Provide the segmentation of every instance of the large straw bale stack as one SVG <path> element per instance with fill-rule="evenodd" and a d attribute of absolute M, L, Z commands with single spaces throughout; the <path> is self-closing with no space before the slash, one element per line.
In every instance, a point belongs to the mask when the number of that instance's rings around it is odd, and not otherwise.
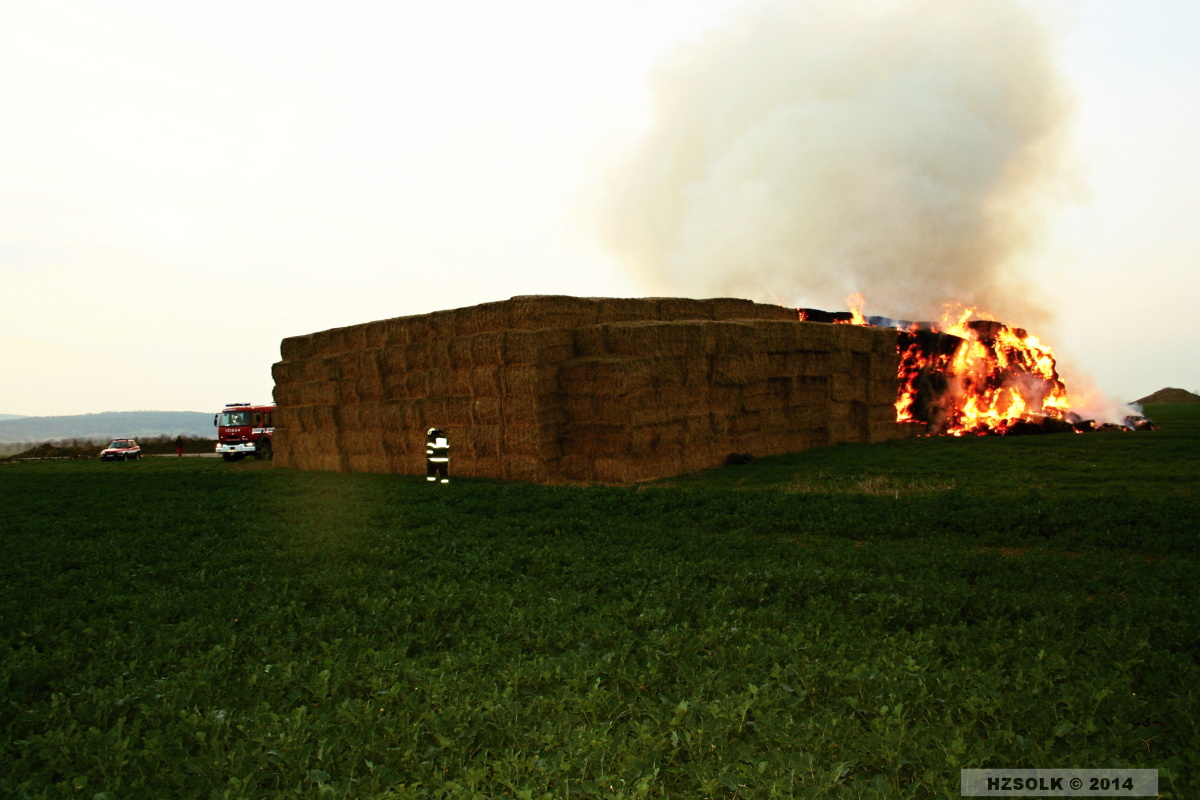
<path fill-rule="evenodd" d="M 367 351 L 359 357 L 357 365 L 358 373 L 357 385 L 359 396 L 363 402 L 376 403 L 384 399 L 383 372 L 379 363 L 376 351 Z"/>
<path fill-rule="evenodd" d="M 444 392 L 451 396 L 472 396 L 471 377 L 471 369 L 465 366 L 457 369 L 446 369 L 442 375 L 436 377 L 433 381 L 433 385 L 441 387 Z"/>
<path fill-rule="evenodd" d="M 597 317 L 596 322 L 622 322 L 643 321 L 656 319 L 656 308 L 653 301 L 643 298 L 586 298 L 597 305 Z"/>
<path fill-rule="evenodd" d="M 499 459 L 504 451 L 504 428 L 498 424 L 486 425 L 471 425 L 463 431 L 462 435 L 456 438 L 454 448 L 456 452 L 460 452 L 460 448 L 468 450 L 476 458 L 484 458 Z"/>
<path fill-rule="evenodd" d="M 825 370 L 822 374 L 828 375 L 832 374 L 845 373 L 849 374 L 856 371 L 856 358 L 860 358 L 863 354 L 859 353 L 857 354 L 847 350 L 835 350 L 825 354 Z"/>
<path fill-rule="evenodd" d="M 395 347 L 405 347 L 411 343 L 408 323 L 411 317 L 398 317 L 377 322 L 382 331 L 383 342 L 380 346 L 384 348 Z"/>
<path fill-rule="evenodd" d="M 873 404 L 867 403 L 866 424 L 871 441 L 875 441 L 879 440 L 875 432 L 876 430 L 875 426 L 879 424 L 890 424 L 895 425 L 895 413 L 894 406 L 888 406 L 880 404 Z"/>
<path fill-rule="evenodd" d="M 380 320 L 367 323 L 364 325 L 365 347 L 368 350 L 377 350 L 388 344 L 388 329 L 385 321 Z"/>
<path fill-rule="evenodd" d="M 405 421 L 410 431 L 422 437 L 422 447 L 425 431 L 434 424 L 430 421 L 436 419 L 438 411 L 433 400 L 437 398 L 423 397 L 408 400 L 405 406 L 406 412 Z"/>
<path fill-rule="evenodd" d="M 447 398 L 435 396 L 420 399 L 418 407 L 424 420 L 414 431 L 423 437 L 426 429 L 430 427 L 444 428 L 448 426 L 443 421 L 446 414 Z"/>
<path fill-rule="evenodd" d="M 296 466 L 303 469 L 318 471 L 342 471 L 342 459 L 335 450 L 327 452 L 315 449 L 312 453 L 307 455 L 303 464 L 292 464 L 287 466 Z M 286 465 L 281 462 L 281 466 Z"/>
<path fill-rule="evenodd" d="M 293 426 L 291 427 L 280 427 L 276 429 L 273 439 L 276 454 L 275 461 L 277 466 L 291 467 L 296 466 L 294 456 L 297 442 L 304 437 L 304 433 Z"/>
<path fill-rule="evenodd" d="M 342 345 L 341 352 L 350 351 L 361 351 L 367 349 L 367 324 L 349 326 L 341 329 L 344 338 Z"/>
<path fill-rule="evenodd" d="M 461 308 L 440 311 L 432 313 L 429 317 L 436 341 L 445 342 L 457 336 L 457 332 L 470 317 L 473 312 L 471 308 Z"/>
<path fill-rule="evenodd" d="M 409 374 L 404 372 L 385 374 L 382 380 L 382 399 L 389 402 L 398 401 L 408 396 Z"/>
<path fill-rule="evenodd" d="M 508 480 L 543 483 L 551 477 L 546 464 L 539 456 L 509 455 L 502 460 L 502 475 L 496 476 Z M 494 477 L 489 474 L 481 477 Z"/>
<path fill-rule="evenodd" d="M 761 412 L 773 409 L 789 407 L 789 394 L 785 379 L 768 381 L 758 380 L 744 387 L 740 397 L 739 409 L 744 412 Z"/>
<path fill-rule="evenodd" d="M 340 367 L 336 356 L 319 356 L 300 362 L 293 376 L 293 380 L 316 381 L 336 380 L 341 377 Z"/>
<path fill-rule="evenodd" d="M 455 370 L 448 367 L 435 367 L 424 371 L 425 373 L 428 385 L 428 393 L 431 395 L 444 397 L 453 393 L 453 377 Z"/>
<path fill-rule="evenodd" d="M 655 303 L 657 312 L 654 318 L 663 321 L 698 320 L 713 319 L 713 308 L 711 300 L 699 300 L 687 298 L 648 298 L 651 302 Z"/>
<path fill-rule="evenodd" d="M 294 407 L 300 403 L 305 402 L 306 398 L 297 385 L 284 383 L 280 382 L 279 378 L 275 376 L 276 388 L 274 392 L 274 397 L 277 404 L 281 403 L 289 407 Z"/>
<path fill-rule="evenodd" d="M 388 471 L 397 471 L 411 474 L 424 472 L 425 464 L 424 435 L 422 431 L 414 436 L 414 431 L 410 428 L 385 428 L 380 433 L 382 443 L 389 465 Z M 415 438 L 420 446 L 413 446 Z M 399 469 L 396 465 L 405 465 L 403 469 Z"/>
<path fill-rule="evenodd" d="M 436 335 L 434 325 L 433 314 L 416 316 L 408 318 L 406 324 L 406 343 L 409 347 L 424 348 L 434 341 Z"/>
<path fill-rule="evenodd" d="M 895 420 L 894 405 L 897 399 L 898 383 L 897 378 L 893 377 L 889 379 L 882 379 L 872 378 L 867 381 L 866 390 L 866 400 L 870 405 L 884 409 L 892 409 L 886 412 Z"/>
<path fill-rule="evenodd" d="M 474 417 L 473 410 L 473 399 L 468 395 L 445 397 L 444 406 L 440 418 L 442 421 L 439 425 L 462 429 L 473 424 Z"/>
<path fill-rule="evenodd" d="M 768 360 L 772 362 L 772 370 L 778 374 L 784 374 L 800 377 L 826 378 L 832 373 L 836 354 L 827 352 L 800 350 L 795 350 L 790 352 L 780 353 L 768 353 Z"/>
<path fill-rule="evenodd" d="M 407 358 L 407 345 L 388 344 L 378 349 L 377 356 L 385 385 L 388 378 L 407 371 L 410 367 Z"/>
<path fill-rule="evenodd" d="M 711 356 L 709 360 L 711 367 L 711 380 L 713 384 L 739 386 L 755 385 L 767 379 L 770 364 L 765 353 L 760 351 L 745 354 L 737 353 L 722 353 Z"/>
<path fill-rule="evenodd" d="M 360 406 L 356 404 L 341 404 L 334 408 L 334 417 L 338 431 L 351 431 L 356 430 L 361 427 L 360 422 Z"/>
<path fill-rule="evenodd" d="M 837 340 L 836 333 L 837 329 L 832 325 L 809 323 L 790 325 L 784 324 L 758 323 L 767 326 L 779 337 L 780 351 L 796 351 L 808 353 L 829 353 L 836 349 Z"/>
<path fill-rule="evenodd" d="M 603 483 L 626 483 L 643 479 L 642 471 L 644 466 L 633 462 L 627 458 L 601 456 L 592 459 L 591 480 Z"/>
<path fill-rule="evenodd" d="M 336 329 L 332 329 L 326 331 L 314 333 L 308 336 L 309 357 L 319 357 L 330 354 L 330 343 L 334 337 Z"/>
<path fill-rule="evenodd" d="M 761 304 L 749 300 L 733 298 L 715 298 L 710 301 L 712 309 L 712 320 L 747 319 L 776 320 L 795 322 L 799 319 L 795 309 L 766 304 Z"/>
<path fill-rule="evenodd" d="M 448 340 L 436 340 L 422 346 L 417 346 L 423 350 L 423 361 L 428 364 L 428 369 L 442 369 L 454 366 L 450 360 L 449 353 Z"/>
<path fill-rule="evenodd" d="M 566 392 L 564 396 L 565 410 L 568 418 L 578 425 L 605 424 L 619 424 L 625 419 L 625 415 L 610 401 L 606 398 L 594 395 L 577 394 L 572 392 Z"/>
<path fill-rule="evenodd" d="M 486 332 L 497 332 L 506 330 L 510 328 L 511 303 L 506 301 L 486 303 L 469 309 L 464 309 L 467 313 L 460 315 L 456 320 L 454 335 L 461 338 L 467 338 Z"/>
<path fill-rule="evenodd" d="M 337 455 L 338 451 L 337 445 L 338 435 L 336 430 L 321 430 L 305 436 L 302 443 L 301 451 L 310 454 L 319 453 Z"/>
<path fill-rule="evenodd" d="M 500 426 L 504 420 L 504 409 L 503 402 L 500 396 L 488 396 L 473 396 L 472 400 L 471 419 L 472 426 Z"/>
<path fill-rule="evenodd" d="M 616 457 L 627 454 L 632 446 L 633 436 L 629 426 L 613 423 L 582 423 L 568 426 L 559 438 L 560 455 L 565 456 L 587 456 L 591 457 L 608 456 Z"/>
<path fill-rule="evenodd" d="M 539 330 L 551 328 L 573 328 L 597 323 L 603 301 L 585 298 L 564 296 L 519 296 L 509 301 L 511 305 L 510 330 Z"/>
<path fill-rule="evenodd" d="M 282 340 L 280 348 L 281 354 L 281 364 L 285 364 L 304 361 L 311 358 L 313 349 L 312 344 L 312 334 L 288 337 Z"/>
<path fill-rule="evenodd" d="M 389 375 L 385 380 L 385 397 L 390 400 L 399 400 L 429 396 L 430 378 L 428 370 L 411 369 L 397 374 Z"/>
<path fill-rule="evenodd" d="M 365 349 L 366 342 L 365 325 L 360 325 L 333 329 L 311 335 L 311 348 L 310 356 L 321 356 L 338 355 L 348 351 Z"/>
<path fill-rule="evenodd" d="M 542 363 L 513 362 L 506 366 L 503 371 L 504 380 L 510 392 L 514 391 L 531 394 L 544 394 L 556 390 L 560 366 L 556 363 Z"/>
<path fill-rule="evenodd" d="M 339 432 L 338 439 L 339 450 L 343 455 L 355 457 L 359 463 L 367 463 L 368 458 L 382 458 L 384 454 L 382 431 L 378 429 L 363 428 L 361 429 Z"/>
<path fill-rule="evenodd" d="M 311 426 L 305 429 L 313 432 L 336 431 L 335 404 L 314 404 L 304 409 L 307 413 Z M 291 419 L 287 414 L 289 409 L 279 408 L 283 413 L 276 417 L 277 427 L 287 427 L 286 420 Z"/>
<path fill-rule="evenodd" d="M 458 336 L 447 341 L 447 355 L 450 363 L 457 367 L 471 364 L 471 337 L 467 336 Z"/>
<path fill-rule="evenodd" d="M 487 332 L 470 338 L 470 358 L 468 363 L 473 366 L 497 366 L 505 364 L 505 331 Z"/>
<path fill-rule="evenodd" d="M 604 331 L 602 327 L 593 325 L 574 330 L 574 356 L 579 357 L 602 357 L 606 352 L 604 344 Z"/>
<path fill-rule="evenodd" d="M 405 428 L 403 417 L 403 401 L 387 400 L 376 404 L 376 412 L 378 416 L 378 427 L 386 433 L 393 433 Z"/>
<path fill-rule="evenodd" d="M 759 355 L 769 351 L 773 339 L 777 339 L 779 345 L 793 346 L 789 337 L 771 323 L 754 320 L 730 320 L 722 322 L 707 322 L 699 323 L 702 329 L 707 352 L 732 355 Z"/>
<path fill-rule="evenodd" d="M 349 339 L 347 333 L 347 328 L 336 328 L 314 336 L 315 355 L 320 356 L 338 355 L 349 349 Z"/>
<path fill-rule="evenodd" d="M 595 468 L 596 460 L 590 456 L 580 455 L 563 455 L 558 461 L 558 476 L 565 481 L 590 483 L 596 481 Z"/>
<path fill-rule="evenodd" d="M 361 401 L 361 396 L 358 390 L 357 382 L 353 380 L 338 380 L 331 383 L 334 388 L 338 404 L 343 405 L 356 404 Z"/>
<path fill-rule="evenodd" d="M 394 374 L 398 371 L 403 372 L 426 371 L 432 368 L 429 350 L 426 346 L 412 344 L 396 345 L 384 348 L 381 354 L 386 366 Z"/>
<path fill-rule="evenodd" d="M 862 378 L 851 373 L 838 372 L 832 376 L 831 395 L 831 400 L 837 405 L 858 401 L 865 401 L 866 389 L 866 381 Z"/>
<path fill-rule="evenodd" d="M 699 355 L 707 351 L 702 329 L 697 323 L 687 322 L 673 324 L 639 321 L 605 324 L 582 330 L 576 340 L 576 352 L 581 356 L 655 357 L 664 358 Z"/>
<path fill-rule="evenodd" d="M 307 367 L 305 362 L 301 361 L 294 361 L 290 362 L 278 362 L 272 366 L 272 377 L 276 384 L 287 385 L 307 380 Z"/>
<path fill-rule="evenodd" d="M 699 384 L 703 377 L 697 370 L 687 370 L 687 361 L 682 358 L 672 357 L 654 358 L 647 370 L 651 383 L 655 390 L 663 394 L 665 402 L 669 402 L 683 392 L 687 387 Z"/>
<path fill-rule="evenodd" d="M 470 394 L 477 399 L 486 397 L 493 398 L 498 397 L 503 393 L 504 380 L 503 367 L 496 365 L 484 365 L 464 368 L 463 372 L 469 375 Z"/>
<path fill-rule="evenodd" d="M 824 407 L 830 404 L 832 376 L 806 376 L 795 376 L 793 383 L 793 395 L 799 405 L 809 407 Z"/>
<path fill-rule="evenodd" d="M 289 337 L 281 345 L 282 361 L 273 367 L 278 405 L 276 451 L 281 465 L 312 469 L 424 472 L 424 429 L 441 426 L 451 436 L 453 473 L 548 482 L 566 480 L 626 482 L 719 465 L 731 451 L 761 455 L 844 441 L 875 441 L 902 435 L 894 420 L 897 360 L 894 333 L 855 326 L 798 322 L 795 310 L 734 299 L 540 297 L 536 296 Z"/>
<path fill-rule="evenodd" d="M 833 348 L 837 350 L 855 352 L 871 352 L 875 350 L 880 339 L 879 334 L 881 330 L 860 325 L 844 324 L 832 324 L 828 329 Z M 885 331 L 884 339 L 890 341 L 893 335 Z M 891 348 L 894 349 L 894 341 Z"/>
<path fill-rule="evenodd" d="M 462 461 L 455 456 L 452 451 L 452 470 L 455 475 L 469 477 L 503 478 L 504 470 L 503 460 L 497 456 L 476 456 L 468 460 Z M 421 466 L 417 472 L 423 472 L 425 468 L 425 463 L 422 456 Z"/>
<path fill-rule="evenodd" d="M 276 435 L 281 431 L 286 431 L 289 435 L 293 433 L 299 435 L 314 428 L 310 421 L 313 415 L 312 407 L 306 406 L 291 406 L 289 407 L 278 407 L 274 413 L 274 419 L 276 426 Z M 274 444 L 278 447 L 277 440 Z"/>
<path fill-rule="evenodd" d="M 562 424 L 564 416 L 559 396 L 554 394 L 537 394 L 509 393 L 504 396 L 501 410 L 503 426 L 521 426 L 531 424 Z"/>
<path fill-rule="evenodd" d="M 539 330 L 512 330 L 504 334 L 504 354 L 503 363 L 507 365 L 541 363 L 546 364 L 559 362 L 572 356 L 574 351 L 574 335 L 571 329 L 541 329 Z"/>
<path fill-rule="evenodd" d="M 635 427 L 631 429 L 629 445 L 630 451 L 634 458 L 641 460 L 661 461 L 668 456 L 678 457 L 681 453 L 686 433 L 686 425 L 681 419 L 670 423 Z"/>
<path fill-rule="evenodd" d="M 506 456 L 514 454 L 538 456 L 544 459 L 555 459 L 561 456 L 559 426 L 534 424 L 509 424 L 502 426 L 502 455 Z"/>
<path fill-rule="evenodd" d="M 606 356 L 578 358 L 567 362 L 561 367 L 559 375 L 560 384 L 565 392 L 578 396 L 624 395 L 638 387 L 646 380 L 645 375 L 653 362 L 649 359 L 639 359 Z"/>

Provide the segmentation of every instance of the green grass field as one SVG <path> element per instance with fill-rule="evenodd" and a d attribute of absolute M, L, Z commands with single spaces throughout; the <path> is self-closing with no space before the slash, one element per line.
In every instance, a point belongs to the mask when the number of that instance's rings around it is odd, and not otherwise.
<path fill-rule="evenodd" d="M 873 446 L 842 446 L 633 487 L 546 487 L 461 479 L 444 488 L 407 476 L 317 474 L 206 458 L 0 464 L 0 797 L 136 798 L 701 797 L 958 798 L 961 767 L 1156 767 L 1163 798 L 1200 798 L 1200 405 L 1150 408 L 1163 430 L 1151 433 L 905 441 Z"/>

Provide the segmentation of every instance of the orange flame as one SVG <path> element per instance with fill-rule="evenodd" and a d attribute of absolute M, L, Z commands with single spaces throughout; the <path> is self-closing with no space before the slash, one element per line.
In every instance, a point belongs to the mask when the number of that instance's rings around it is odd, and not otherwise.
<path fill-rule="evenodd" d="M 846 300 L 847 306 L 852 316 L 849 324 L 862 325 L 866 325 L 866 320 L 861 312 L 865 305 L 865 299 L 862 294 L 857 292 L 850 295 Z"/>
<path fill-rule="evenodd" d="M 1010 328 L 974 308 L 952 303 L 944 307 L 943 320 L 931 330 L 918 330 L 916 325 L 898 334 L 900 356 L 898 396 L 895 405 L 898 422 L 927 422 L 930 434 L 962 435 L 1010 432 L 1019 422 L 1042 424 L 1049 418 L 1066 421 L 1070 415 L 1071 401 L 1057 372 L 1053 351 L 1023 329 Z M 862 295 L 855 295 L 848 299 L 854 324 L 864 324 Z"/>

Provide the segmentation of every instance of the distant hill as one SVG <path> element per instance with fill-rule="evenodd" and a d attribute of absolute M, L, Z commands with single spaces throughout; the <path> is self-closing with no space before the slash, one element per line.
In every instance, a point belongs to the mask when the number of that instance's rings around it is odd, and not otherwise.
<path fill-rule="evenodd" d="M 178 435 L 208 437 L 214 437 L 213 414 L 204 412 L 134 411 L 130 412 L 108 412 L 80 415 L 9 418 L 0 420 L 0 443 L 25 442 L 42 442 L 55 440 L 78 439 L 99 440 L 122 436 L 145 437 L 164 435 L 174 436 Z"/>
<path fill-rule="evenodd" d="M 1134 402 L 1139 405 L 1191 403 L 1200 403 L 1200 395 L 1178 388 L 1164 388 Z"/>
<path fill-rule="evenodd" d="M 6 420 L 27 418 L 27 415 L 0 414 L 0 421 Z"/>

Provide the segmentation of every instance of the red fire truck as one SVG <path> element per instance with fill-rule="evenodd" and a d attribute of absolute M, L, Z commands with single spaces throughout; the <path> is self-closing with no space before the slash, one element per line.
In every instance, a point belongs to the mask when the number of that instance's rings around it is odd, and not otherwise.
<path fill-rule="evenodd" d="M 275 404 L 265 405 L 255 405 L 248 403 L 231 403 L 213 418 L 218 430 L 218 443 L 215 450 L 228 462 L 238 460 L 252 454 L 258 461 L 272 460 L 273 414 L 276 408 Z"/>

